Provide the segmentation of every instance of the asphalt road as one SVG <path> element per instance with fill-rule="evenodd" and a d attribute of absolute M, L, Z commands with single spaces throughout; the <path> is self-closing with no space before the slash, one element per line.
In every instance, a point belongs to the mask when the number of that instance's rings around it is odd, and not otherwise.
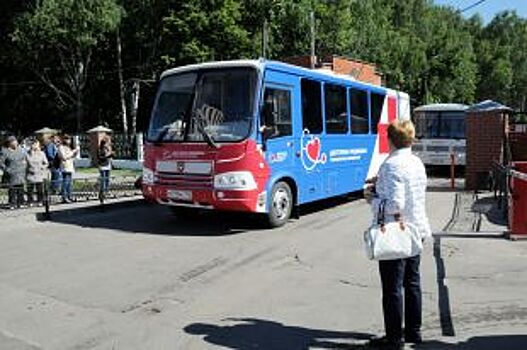
<path fill-rule="evenodd" d="M 0 349 L 248 349 L 309 349 L 358 348 L 368 337 L 382 333 L 382 317 L 377 266 L 363 256 L 361 237 L 370 220 L 369 208 L 363 200 L 337 200 L 304 208 L 302 217 L 279 229 L 265 230 L 256 217 L 223 213 L 203 215 L 192 221 L 175 219 L 166 208 L 139 203 L 123 208 L 100 211 L 75 210 L 54 215 L 50 222 L 40 222 L 29 216 L 0 218 Z M 501 240 L 494 235 L 482 233 L 475 235 L 443 233 L 427 245 L 423 255 L 424 335 L 429 341 L 425 348 L 527 349 L 527 275 L 526 268 L 527 244 Z M 429 211 L 434 231 L 441 231 L 451 219 L 454 194 L 437 192 L 429 194 Z"/>

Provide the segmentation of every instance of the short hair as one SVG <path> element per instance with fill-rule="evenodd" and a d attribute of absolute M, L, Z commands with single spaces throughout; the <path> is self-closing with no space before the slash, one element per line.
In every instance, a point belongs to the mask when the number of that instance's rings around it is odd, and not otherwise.
<path fill-rule="evenodd" d="M 389 124 L 387 131 L 389 139 L 392 143 L 397 149 L 403 148 L 411 146 L 415 138 L 415 128 L 413 123 L 409 120 L 396 120 Z"/>

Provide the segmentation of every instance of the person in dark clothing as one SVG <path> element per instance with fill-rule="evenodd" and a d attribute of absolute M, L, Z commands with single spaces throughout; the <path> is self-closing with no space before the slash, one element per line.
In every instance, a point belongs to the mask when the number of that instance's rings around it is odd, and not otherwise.
<path fill-rule="evenodd" d="M 8 186 L 9 208 L 11 209 L 20 208 L 24 203 L 24 187 L 26 176 L 26 170 L 27 166 L 26 155 L 22 148 L 19 145 L 16 137 L 10 136 L 7 140 L 7 148 L 5 148 L 0 156 L 0 169 L 4 172 Z"/>
<path fill-rule="evenodd" d="M 110 177 L 111 165 L 111 161 L 113 157 L 113 153 L 111 148 L 110 139 L 109 137 L 104 137 L 100 142 L 97 154 L 99 168 L 101 180 L 101 192 L 107 192 L 109 188 Z"/>
<path fill-rule="evenodd" d="M 59 193 L 61 188 L 62 178 L 61 174 L 62 174 L 60 166 L 61 166 L 60 158 L 58 152 L 58 148 L 60 144 L 60 138 L 54 135 L 44 139 L 44 152 L 49 165 L 49 168 L 51 176 L 50 189 L 52 193 Z"/>

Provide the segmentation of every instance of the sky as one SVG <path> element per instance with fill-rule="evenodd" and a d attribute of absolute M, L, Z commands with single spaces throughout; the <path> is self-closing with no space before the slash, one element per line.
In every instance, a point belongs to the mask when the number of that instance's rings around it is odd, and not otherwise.
<path fill-rule="evenodd" d="M 505 10 L 515 10 L 522 17 L 527 18 L 527 0 L 485 0 L 484 2 L 463 13 L 466 17 L 470 17 L 478 12 L 483 18 L 485 24 L 491 21 L 494 15 Z M 478 2 L 478 0 L 433 0 L 436 4 L 452 6 L 457 9 L 463 9 Z"/>

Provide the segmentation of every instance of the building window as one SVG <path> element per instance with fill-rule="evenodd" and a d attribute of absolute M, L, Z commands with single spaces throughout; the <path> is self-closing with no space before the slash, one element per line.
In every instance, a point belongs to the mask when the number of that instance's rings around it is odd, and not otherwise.
<path fill-rule="evenodd" d="M 385 97 L 385 95 L 380 94 L 372 92 L 370 95 L 371 101 L 371 127 L 372 133 L 373 133 L 377 134 L 378 130 L 378 125 L 381 119 L 382 111 L 384 103 Z"/>
<path fill-rule="evenodd" d="M 291 102 L 291 94 L 289 90 L 270 88 L 266 88 L 264 94 L 264 104 L 262 114 L 262 125 L 270 129 L 268 138 L 273 138 L 292 135 L 292 125 Z"/>
<path fill-rule="evenodd" d="M 312 134 L 317 134 L 322 132 L 323 128 L 322 120 L 321 97 L 321 86 L 319 82 L 306 79 L 302 79 L 301 83 L 302 105 L 303 130 L 307 129 Z"/>
<path fill-rule="evenodd" d="M 369 130 L 369 117 L 368 94 L 366 91 L 355 89 L 350 89 L 349 93 L 350 97 L 351 113 L 351 129 L 353 134 L 368 134 Z"/>
<path fill-rule="evenodd" d="M 326 129 L 326 133 L 331 134 L 346 134 L 348 131 L 348 118 L 347 107 L 346 88 L 340 86 L 329 84 L 325 84 L 324 88 L 325 94 L 325 111 Z"/>

